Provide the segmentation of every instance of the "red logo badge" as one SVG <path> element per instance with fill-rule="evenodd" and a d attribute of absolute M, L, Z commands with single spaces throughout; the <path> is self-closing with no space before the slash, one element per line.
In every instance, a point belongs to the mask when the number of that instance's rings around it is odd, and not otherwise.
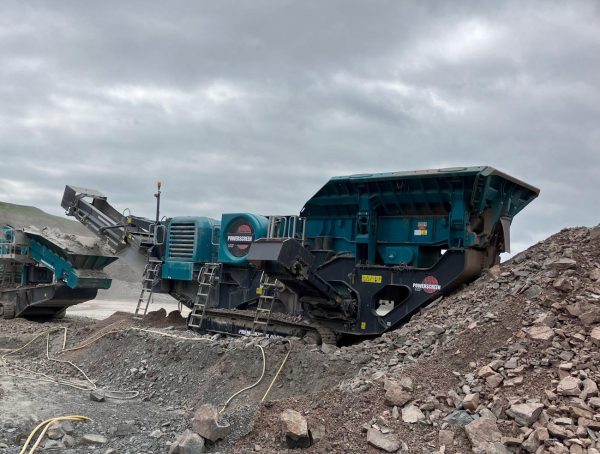
<path fill-rule="evenodd" d="M 441 287 L 436 277 L 432 276 L 426 276 L 421 283 L 413 283 L 413 289 L 417 291 L 423 291 L 429 294 L 431 294 L 441 290 Z"/>

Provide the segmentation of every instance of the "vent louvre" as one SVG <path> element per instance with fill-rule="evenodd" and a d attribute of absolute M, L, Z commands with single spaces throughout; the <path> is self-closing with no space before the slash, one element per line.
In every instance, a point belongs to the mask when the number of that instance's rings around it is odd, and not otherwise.
<path fill-rule="evenodd" d="M 183 259 L 192 259 L 194 256 L 194 252 L 196 240 L 196 225 L 193 223 L 177 223 L 171 225 L 169 229 L 169 247 L 168 254 L 170 258 Z"/>

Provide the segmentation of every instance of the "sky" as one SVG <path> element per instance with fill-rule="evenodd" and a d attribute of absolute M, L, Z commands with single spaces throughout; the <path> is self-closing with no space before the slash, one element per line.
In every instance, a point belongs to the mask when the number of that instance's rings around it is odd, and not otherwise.
<path fill-rule="evenodd" d="M 224 212 L 298 213 L 303 205 L 331 176 L 458 166 L 491 165 L 541 189 L 540 197 L 515 218 L 511 231 L 513 250 L 520 250 L 567 226 L 596 225 L 600 220 L 600 7 L 599 1 L 367 1 L 341 0 L 163 1 L 2 1 L 0 11 L 0 201 L 36 206 L 61 215 L 60 201 L 65 183 L 101 190 L 116 207 L 144 216 L 153 217 L 155 181 L 163 181 L 163 215 L 219 215 Z"/>

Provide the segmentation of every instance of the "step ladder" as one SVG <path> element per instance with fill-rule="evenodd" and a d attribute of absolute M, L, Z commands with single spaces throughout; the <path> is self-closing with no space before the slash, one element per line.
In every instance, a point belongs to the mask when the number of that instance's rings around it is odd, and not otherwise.
<path fill-rule="evenodd" d="M 22 266 L 15 262 L 7 262 L 3 263 L 0 263 L 0 288 L 9 288 L 14 287 L 21 283 Z"/>
<path fill-rule="evenodd" d="M 8 287 L 9 281 L 10 281 L 9 272 L 7 268 L 9 265 L 5 263 L 0 263 L 0 288 Z"/>
<path fill-rule="evenodd" d="M 7 268 L 9 265 L 5 263 L 0 263 L 0 288 L 8 287 L 9 279 L 9 272 Z"/>
<path fill-rule="evenodd" d="M 151 260 L 146 264 L 143 275 L 141 291 L 138 300 L 134 315 L 134 319 L 141 319 L 146 315 L 149 306 L 153 300 L 153 286 L 159 277 L 158 275 L 162 262 Z M 143 314 L 139 314 L 143 304 L 144 307 Z"/>
<path fill-rule="evenodd" d="M 263 334 L 265 334 L 269 323 L 272 311 L 277 295 L 277 291 L 278 283 L 277 279 L 269 276 L 263 271 L 260 281 L 260 294 L 256 310 L 251 333 L 253 335 L 257 334 L 258 330 L 262 330 Z"/>
<path fill-rule="evenodd" d="M 202 266 L 198 275 L 198 289 L 188 321 L 188 327 L 191 328 L 201 330 L 205 317 L 206 309 L 209 304 L 210 293 L 219 279 L 220 263 L 207 263 Z"/>

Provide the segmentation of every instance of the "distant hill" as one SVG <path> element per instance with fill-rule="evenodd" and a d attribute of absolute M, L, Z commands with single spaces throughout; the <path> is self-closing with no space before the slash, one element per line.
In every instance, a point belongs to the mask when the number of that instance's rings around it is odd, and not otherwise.
<path fill-rule="evenodd" d="M 35 226 L 39 228 L 47 227 L 59 229 L 62 232 L 67 234 L 90 235 L 86 228 L 76 221 L 61 217 L 49 214 L 37 208 L 29 206 L 0 202 L 0 224 L 9 224 L 14 227 L 22 227 Z"/>
<path fill-rule="evenodd" d="M 4 202 L 0 202 L 0 226 L 4 224 L 8 224 L 14 227 L 25 227 L 34 226 L 40 229 L 45 227 L 54 228 L 66 234 L 72 234 L 93 237 L 93 234 L 77 221 L 49 214 L 35 207 L 8 203 Z M 124 262 L 117 261 L 107 267 L 106 269 L 113 279 L 129 282 L 138 282 L 142 279 L 138 274 L 129 268 Z"/>

